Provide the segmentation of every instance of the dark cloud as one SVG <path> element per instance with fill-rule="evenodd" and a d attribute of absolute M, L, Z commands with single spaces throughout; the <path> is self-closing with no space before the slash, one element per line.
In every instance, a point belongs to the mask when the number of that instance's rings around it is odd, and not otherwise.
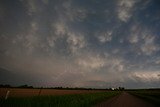
<path fill-rule="evenodd" d="M 12 1 L 6 0 L 0 0 L 0 64 L 1 72 L 0 70 L 1 83 L 20 84 L 32 84 L 36 86 L 59 86 L 82 87 L 90 87 L 103 88 L 123 86 L 130 88 L 160 87 L 159 81 L 160 81 L 159 75 L 160 69 L 159 65 L 160 63 L 160 32 L 159 34 L 160 20 L 160 8 L 158 0 L 154 1 L 150 0 L 108 0 L 110 1 L 103 0 L 99 1 L 95 0 L 30 0 L 27 1 L 23 0 L 16 0 Z"/>

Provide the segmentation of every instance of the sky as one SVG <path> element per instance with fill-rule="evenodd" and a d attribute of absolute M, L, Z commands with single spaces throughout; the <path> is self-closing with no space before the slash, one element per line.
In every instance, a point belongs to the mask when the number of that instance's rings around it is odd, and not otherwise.
<path fill-rule="evenodd" d="M 51 87 L 56 87 L 60 86 L 65 87 L 75 87 L 98 88 L 123 87 L 128 88 L 160 88 L 160 0 L 0 0 L 0 84 L 10 84 L 15 86 L 25 84 L 36 86 Z"/>

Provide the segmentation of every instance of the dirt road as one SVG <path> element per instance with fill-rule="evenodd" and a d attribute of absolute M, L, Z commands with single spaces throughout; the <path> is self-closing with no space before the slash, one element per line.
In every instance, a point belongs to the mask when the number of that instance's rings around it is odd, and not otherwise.
<path fill-rule="evenodd" d="M 96 107 L 155 107 L 155 106 L 143 100 L 136 97 L 125 92 L 124 92 L 120 95 L 110 99 L 95 106 Z"/>

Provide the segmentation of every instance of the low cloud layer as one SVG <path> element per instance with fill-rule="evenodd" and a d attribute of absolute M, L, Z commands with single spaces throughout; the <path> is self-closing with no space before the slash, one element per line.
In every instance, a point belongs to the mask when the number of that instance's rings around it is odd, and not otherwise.
<path fill-rule="evenodd" d="M 82 87 L 105 88 L 123 86 L 127 88 L 145 88 L 160 87 L 160 36 L 159 32 L 160 24 L 160 5 L 158 1 L 148 0 L 108 0 L 106 1 L 84 0 L 17 0 L 11 1 L 1 0 L 0 3 L 0 68 L 0 78 L 1 84 L 9 84 L 13 85 L 30 84 L 36 86 L 47 86 Z"/>

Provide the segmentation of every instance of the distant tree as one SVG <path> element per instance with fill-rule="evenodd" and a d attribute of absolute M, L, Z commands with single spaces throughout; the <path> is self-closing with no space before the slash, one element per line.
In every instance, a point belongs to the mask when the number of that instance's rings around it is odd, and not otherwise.
<path fill-rule="evenodd" d="M 64 87 L 55 87 L 55 89 L 62 89 Z"/>
<path fill-rule="evenodd" d="M 29 86 L 25 84 L 26 85 L 22 85 L 17 88 L 33 88 L 33 86 Z"/>
<path fill-rule="evenodd" d="M 2 85 L 4 84 L 0 84 L 0 88 L 10 88 L 12 87 L 8 84 Z"/>
<path fill-rule="evenodd" d="M 119 90 L 122 91 L 126 88 L 123 87 L 119 87 Z"/>

